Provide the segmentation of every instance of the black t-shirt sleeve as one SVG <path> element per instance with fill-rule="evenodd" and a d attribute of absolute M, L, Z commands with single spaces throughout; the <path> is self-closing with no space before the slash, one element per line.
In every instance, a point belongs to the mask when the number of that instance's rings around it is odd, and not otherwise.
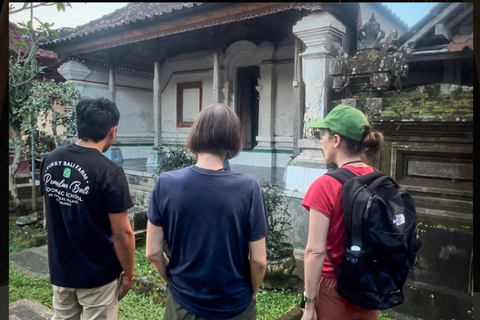
<path fill-rule="evenodd" d="M 107 210 L 111 214 L 123 212 L 134 206 L 132 201 L 126 176 L 122 168 L 118 167 L 107 176 L 104 186 L 104 192 Z"/>
<path fill-rule="evenodd" d="M 159 227 L 164 225 L 162 223 L 162 218 L 158 202 L 160 198 L 160 178 L 157 180 L 153 190 L 153 192 L 149 205 L 147 212 L 147 217 L 150 222 L 154 225 Z"/>
<path fill-rule="evenodd" d="M 266 215 L 265 204 L 262 190 L 258 182 L 254 182 L 254 187 L 252 193 L 251 203 L 249 215 L 249 230 L 248 241 L 253 242 L 261 239 L 267 236 L 267 219 Z"/>

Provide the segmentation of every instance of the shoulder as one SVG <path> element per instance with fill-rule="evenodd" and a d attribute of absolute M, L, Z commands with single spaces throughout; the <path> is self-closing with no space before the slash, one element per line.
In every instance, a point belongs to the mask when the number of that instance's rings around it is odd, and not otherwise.
<path fill-rule="evenodd" d="M 334 188 L 339 188 L 341 187 L 341 183 L 337 180 L 331 176 L 326 174 L 324 174 L 319 177 L 315 179 L 313 183 L 311 184 L 310 188 L 323 188 L 327 187 Z"/>

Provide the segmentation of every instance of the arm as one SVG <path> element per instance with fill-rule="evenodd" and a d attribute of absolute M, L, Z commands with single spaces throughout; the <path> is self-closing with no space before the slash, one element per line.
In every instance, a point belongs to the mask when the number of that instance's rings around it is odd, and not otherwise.
<path fill-rule="evenodd" d="M 266 256 L 266 239 L 265 237 L 257 241 L 249 242 L 250 258 L 249 256 L 251 284 L 252 282 L 253 297 L 255 300 L 256 295 L 263 280 L 265 273 L 267 261 Z"/>
<path fill-rule="evenodd" d="M 133 284 L 133 280 L 135 269 L 135 239 L 129 220 L 127 211 L 119 213 L 109 214 L 112 231 L 112 239 L 116 254 L 120 262 L 123 269 L 122 284 L 122 289 L 119 298 L 120 299 L 124 297 Z"/>
<path fill-rule="evenodd" d="M 47 219 L 46 216 L 47 218 L 46 205 L 46 196 L 45 194 L 42 198 L 43 202 L 43 229 L 46 230 Z"/>
<path fill-rule="evenodd" d="M 308 237 L 305 253 L 305 293 L 307 297 L 311 298 L 316 296 L 318 286 L 323 266 L 326 253 L 326 243 L 329 225 L 329 219 L 323 214 L 317 210 L 310 208 L 309 228 Z M 302 320 L 311 319 L 316 319 L 315 303 L 306 303 L 305 308 L 305 312 Z"/>
<path fill-rule="evenodd" d="M 162 227 L 156 226 L 149 221 L 148 221 L 147 225 L 146 246 L 146 256 L 147 258 L 162 278 L 166 282 L 168 277 L 166 268 L 168 263 L 168 259 L 164 252 L 164 232 Z"/>

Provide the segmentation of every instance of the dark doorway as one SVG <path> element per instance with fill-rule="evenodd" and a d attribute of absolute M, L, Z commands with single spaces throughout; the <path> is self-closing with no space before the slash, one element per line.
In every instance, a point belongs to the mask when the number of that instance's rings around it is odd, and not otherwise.
<path fill-rule="evenodd" d="M 246 67 L 238 68 L 237 74 L 236 107 L 237 114 L 238 114 L 242 125 L 243 137 L 243 150 L 252 150 L 257 144 L 256 138 L 258 134 L 259 102 L 259 94 L 255 87 L 258 85 L 258 79 L 260 75 L 260 70 L 258 66 L 254 66 L 250 67 Z"/>

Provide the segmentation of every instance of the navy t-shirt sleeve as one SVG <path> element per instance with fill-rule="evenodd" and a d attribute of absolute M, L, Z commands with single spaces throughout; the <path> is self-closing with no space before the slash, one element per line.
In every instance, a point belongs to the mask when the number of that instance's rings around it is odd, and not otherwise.
<path fill-rule="evenodd" d="M 162 226 L 162 219 L 160 209 L 158 204 L 160 192 L 160 178 L 158 178 L 154 187 L 153 191 L 147 212 L 147 217 L 150 222 L 154 225 L 160 227 Z"/>
<path fill-rule="evenodd" d="M 265 204 L 262 190 L 259 184 L 255 181 L 252 193 L 249 216 L 249 229 L 248 242 L 253 242 L 261 239 L 267 236 L 267 219 L 266 215 Z"/>
<path fill-rule="evenodd" d="M 106 176 L 105 187 L 104 191 L 107 209 L 109 214 L 119 213 L 123 212 L 134 206 L 132 201 L 126 176 L 122 168 L 119 167 Z"/>

